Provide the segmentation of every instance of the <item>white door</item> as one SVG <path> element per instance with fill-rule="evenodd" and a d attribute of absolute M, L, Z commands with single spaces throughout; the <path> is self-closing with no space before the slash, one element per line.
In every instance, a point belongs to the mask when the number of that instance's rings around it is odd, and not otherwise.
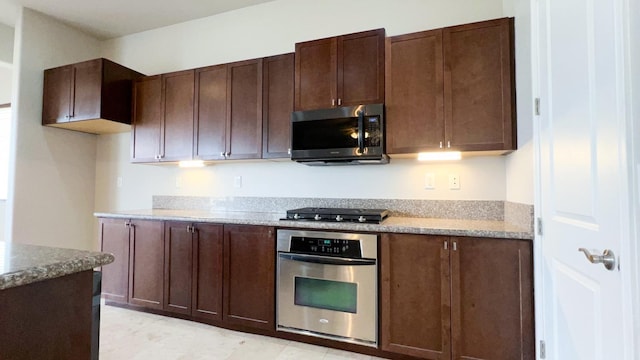
<path fill-rule="evenodd" d="M 632 358 L 628 351 L 634 347 L 625 341 L 630 323 L 629 301 L 623 285 L 625 263 L 618 267 L 618 261 L 629 235 L 628 194 L 628 175 L 626 159 L 624 47 L 622 43 L 623 15 L 622 9 L 623 0 L 539 0 L 537 14 L 539 61 L 539 87 L 541 103 L 538 129 L 540 176 L 538 203 L 543 224 L 542 245 L 542 303 L 543 323 L 542 335 L 546 343 L 546 359 L 567 360 L 619 360 Z M 608 271 L 603 264 L 592 264 L 578 248 L 585 248 L 595 255 L 601 255 L 606 248 L 615 254 L 616 266 Z"/>

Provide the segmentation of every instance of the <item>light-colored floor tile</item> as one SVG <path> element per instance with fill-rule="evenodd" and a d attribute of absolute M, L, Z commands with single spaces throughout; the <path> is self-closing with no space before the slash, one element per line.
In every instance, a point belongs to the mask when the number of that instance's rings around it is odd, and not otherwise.
<path fill-rule="evenodd" d="M 140 312 L 109 306 L 101 306 L 100 360 L 210 360 L 354 360 L 371 360 L 379 358 L 302 343 L 264 336 L 233 331 L 195 322 Z"/>

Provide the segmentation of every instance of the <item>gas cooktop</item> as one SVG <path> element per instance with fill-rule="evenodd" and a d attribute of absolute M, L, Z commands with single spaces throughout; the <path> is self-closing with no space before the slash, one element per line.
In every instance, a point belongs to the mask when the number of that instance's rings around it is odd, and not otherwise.
<path fill-rule="evenodd" d="M 309 207 L 305 208 L 300 208 L 286 211 L 286 218 L 281 220 L 304 221 L 344 222 L 373 223 L 379 224 L 389 216 L 389 210 L 383 209 L 368 209 L 346 208 L 324 208 Z"/>

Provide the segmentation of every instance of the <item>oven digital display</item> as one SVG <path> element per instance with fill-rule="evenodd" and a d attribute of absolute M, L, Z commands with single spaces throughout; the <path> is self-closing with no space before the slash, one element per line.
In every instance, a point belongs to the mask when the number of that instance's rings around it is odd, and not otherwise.
<path fill-rule="evenodd" d="M 357 313 L 357 284 L 355 283 L 300 277 L 295 277 L 295 291 L 294 301 L 295 305 L 305 306 L 322 309 L 352 313 Z"/>
<path fill-rule="evenodd" d="M 330 256 L 354 258 L 358 259 L 362 258 L 362 253 L 360 240 L 333 239 L 329 238 L 311 237 L 292 236 L 289 249 L 291 253 L 312 254 L 317 254 L 325 256 Z"/>

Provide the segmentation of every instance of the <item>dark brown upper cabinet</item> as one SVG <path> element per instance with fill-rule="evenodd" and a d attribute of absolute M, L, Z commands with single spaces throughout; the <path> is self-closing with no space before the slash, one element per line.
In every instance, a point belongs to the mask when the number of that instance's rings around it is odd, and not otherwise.
<path fill-rule="evenodd" d="M 45 70 L 44 75 L 42 119 L 42 125 L 51 126 L 95 134 L 125 132 L 130 131 L 131 117 L 131 87 L 132 81 L 143 75 L 135 71 L 106 59 L 101 58 Z"/>
<path fill-rule="evenodd" d="M 132 161 L 137 162 L 172 161 L 189 160 L 192 156 L 194 99 L 194 70 L 187 70 L 138 79 L 134 84 L 134 116 L 132 136 Z"/>
<path fill-rule="evenodd" d="M 385 29 L 379 29 L 359 33 L 299 43 L 295 44 L 295 110 L 323 109 L 332 107 L 384 102 Z"/>
<path fill-rule="evenodd" d="M 192 158 L 193 138 L 194 124 L 193 126 L 194 110 L 194 70 L 188 70 L 162 75 L 162 111 L 161 142 L 160 161 L 173 161 L 188 160 Z"/>
<path fill-rule="evenodd" d="M 291 113 L 294 109 L 294 71 L 295 65 L 294 58 L 294 54 L 292 53 L 265 58 L 263 64 L 263 141 L 262 158 L 289 158 L 291 142 L 290 135 Z"/>
<path fill-rule="evenodd" d="M 196 97 L 195 114 L 194 157 L 203 160 L 239 159 L 255 159 L 261 157 L 262 149 L 262 103 L 263 59 L 258 59 L 250 60 L 196 69 L 195 91 Z"/>
<path fill-rule="evenodd" d="M 444 114 L 444 81 L 442 39 L 442 29 L 392 37 L 387 40 L 386 85 L 386 144 L 388 153 L 392 154 L 405 153 L 415 153 L 432 149 L 437 149 L 445 139 Z"/>
<path fill-rule="evenodd" d="M 515 87 L 513 41 L 513 18 L 505 18 L 393 37 L 387 39 L 386 86 L 387 151 L 391 154 L 403 154 L 444 149 L 467 151 L 496 151 L 504 153 L 516 149 Z"/>
<path fill-rule="evenodd" d="M 162 89 L 162 77 L 159 75 L 137 79 L 134 83 L 133 92 L 133 121 L 131 135 L 131 156 L 132 162 L 149 162 L 158 161 L 160 152 L 160 146 L 162 119 L 161 107 Z"/>

